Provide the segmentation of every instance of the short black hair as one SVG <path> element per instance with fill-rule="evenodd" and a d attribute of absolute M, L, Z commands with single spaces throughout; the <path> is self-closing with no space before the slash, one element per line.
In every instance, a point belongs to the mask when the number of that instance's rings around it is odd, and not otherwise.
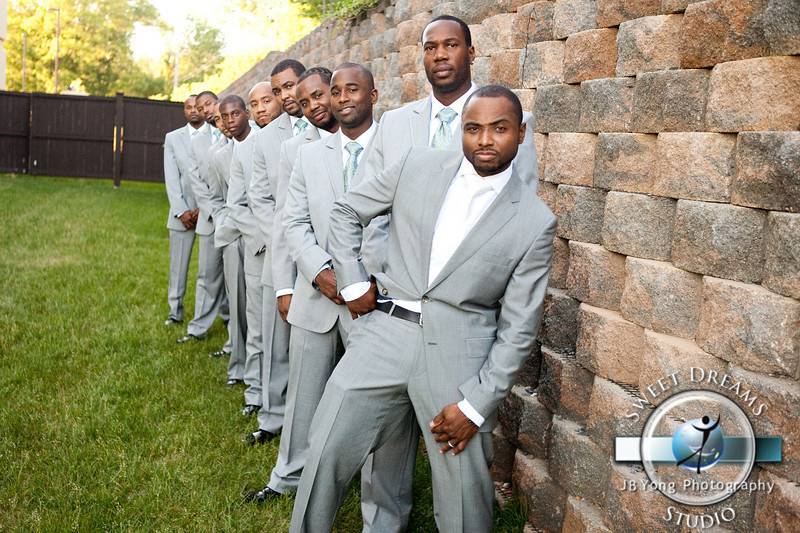
<path fill-rule="evenodd" d="M 220 108 L 224 105 L 233 103 L 239 106 L 241 109 L 246 111 L 247 109 L 245 102 L 240 96 L 236 95 L 229 95 L 224 97 L 220 103 Z"/>
<path fill-rule="evenodd" d="M 513 107 L 520 125 L 522 124 L 523 118 L 523 112 L 521 102 L 515 93 L 508 88 L 498 85 L 488 85 L 479 88 L 468 97 L 462 109 L 466 109 L 470 102 L 474 99 L 482 97 L 501 97 L 510 101 Z"/>
<path fill-rule="evenodd" d="M 350 69 L 355 69 L 359 71 L 364 74 L 370 84 L 369 89 L 371 90 L 375 88 L 375 84 L 374 77 L 371 71 L 364 66 L 358 63 L 352 62 L 344 62 L 335 67 L 334 72 L 339 70 Z"/>
<path fill-rule="evenodd" d="M 304 65 L 301 62 L 294 59 L 284 59 L 275 65 L 271 72 L 270 76 L 274 76 L 290 68 L 295 74 L 295 75 L 300 76 L 306 69 Z"/>
<path fill-rule="evenodd" d="M 205 95 L 211 96 L 214 101 L 218 101 L 218 99 L 217 95 L 213 92 L 209 90 L 205 90 L 203 91 L 202 91 L 196 95 L 196 98 L 199 98 Z"/>
<path fill-rule="evenodd" d="M 325 67 L 318 66 L 306 69 L 298 78 L 297 83 L 298 84 L 304 80 L 313 76 L 318 75 L 326 85 L 330 85 L 332 74 L 331 70 Z"/>
<path fill-rule="evenodd" d="M 464 21 L 457 17 L 450 15 L 440 15 L 435 17 L 428 22 L 423 29 L 420 38 L 421 42 L 426 28 L 435 22 L 442 21 L 449 21 L 456 22 L 461 28 L 467 47 L 472 47 L 472 41 L 471 32 L 468 25 Z"/>

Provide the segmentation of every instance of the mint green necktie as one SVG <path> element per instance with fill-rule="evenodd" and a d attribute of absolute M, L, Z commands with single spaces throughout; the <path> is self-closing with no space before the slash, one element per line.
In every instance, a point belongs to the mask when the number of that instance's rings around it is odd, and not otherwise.
<path fill-rule="evenodd" d="M 294 133 L 295 136 L 300 134 L 304 132 L 308 124 L 305 120 L 301 118 L 301 119 L 297 120 L 294 125 L 293 127 Z"/>
<path fill-rule="evenodd" d="M 345 150 L 350 154 L 345 166 L 343 173 L 344 187 L 345 192 L 349 190 L 350 183 L 358 167 L 358 157 L 363 150 L 363 147 L 358 143 L 354 141 L 350 141 L 345 146 Z"/>
<path fill-rule="evenodd" d="M 452 141 L 452 134 L 450 126 L 451 122 L 456 118 L 457 114 L 454 110 L 446 106 L 437 113 L 436 118 L 440 120 L 440 125 L 433 137 L 431 144 L 432 147 L 436 149 L 447 149 Z"/>

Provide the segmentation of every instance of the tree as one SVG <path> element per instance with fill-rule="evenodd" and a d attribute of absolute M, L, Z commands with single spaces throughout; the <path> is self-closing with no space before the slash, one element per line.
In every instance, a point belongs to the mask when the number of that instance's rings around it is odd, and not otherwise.
<path fill-rule="evenodd" d="M 109 95 L 121 90 L 129 94 L 147 96 L 161 85 L 155 78 L 144 71 L 134 62 L 129 43 L 136 23 L 160 25 L 157 11 L 147 0 L 62 0 L 58 3 L 61 19 L 59 66 L 60 89 L 65 90 L 72 82 L 79 82 L 90 94 Z M 22 90 L 22 33 L 27 33 L 26 91 L 51 92 L 55 89 L 53 71 L 56 46 L 56 13 L 47 9 L 52 4 L 39 0 L 11 0 L 9 7 L 9 35 L 5 46 L 7 51 L 7 77 L 9 89 Z"/>

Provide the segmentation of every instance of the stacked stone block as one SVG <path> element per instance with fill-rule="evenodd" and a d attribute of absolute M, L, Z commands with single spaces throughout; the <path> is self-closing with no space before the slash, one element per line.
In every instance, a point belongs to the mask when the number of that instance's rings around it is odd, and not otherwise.
<path fill-rule="evenodd" d="M 472 77 L 478 83 L 500 83 L 511 87 L 534 117 L 534 135 L 539 161 L 539 194 L 559 220 L 539 342 L 501 410 L 495 440 L 494 477 L 510 484 L 529 512 L 529 528 L 550 531 L 671 531 L 661 518 L 669 500 L 652 491 L 619 492 L 622 482 L 647 479 L 640 466 L 613 462 L 614 436 L 638 436 L 648 413 L 668 395 L 652 394 L 658 379 L 693 365 L 743 383 L 770 407 L 760 416 L 751 418 L 757 434 L 784 436 L 784 462 L 757 465 L 749 479 L 775 482 L 773 493 L 738 494 L 728 502 L 737 512 L 736 530 L 788 531 L 800 521 L 800 313 L 800 2 L 789 0 L 386 0 L 355 21 L 324 23 L 285 52 L 272 53 L 226 91 L 243 93 L 283 57 L 297 57 L 308 65 L 360 61 L 373 70 L 380 92 L 378 114 L 428 94 L 418 38 L 427 20 L 439 14 L 454 14 L 469 23 L 476 51 Z M 637 400 L 642 417 L 635 421 L 623 416 Z"/>

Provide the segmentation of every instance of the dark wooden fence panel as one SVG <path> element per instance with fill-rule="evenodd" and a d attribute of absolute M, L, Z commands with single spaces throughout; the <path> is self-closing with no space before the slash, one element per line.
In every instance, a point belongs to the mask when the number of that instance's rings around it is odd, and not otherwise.
<path fill-rule="evenodd" d="M 166 133 L 184 124 L 183 106 L 170 102 L 162 102 L 124 97 L 124 127 L 122 137 L 122 179 L 163 182 L 163 141 Z"/>
<path fill-rule="evenodd" d="M 31 95 L 27 94 L 0 91 L 0 171 L 20 173 L 27 171 L 28 163 L 29 121 L 29 108 Z"/>
<path fill-rule="evenodd" d="M 30 173 L 37 175 L 114 178 L 116 184 L 121 180 L 133 180 L 163 182 L 163 141 L 165 133 L 185 124 L 181 103 L 126 97 L 120 94 L 116 98 L 32 93 L 0 92 L 0 172 Z"/>
<path fill-rule="evenodd" d="M 31 127 L 32 144 L 31 145 L 32 173 L 49 175 L 104 178 L 112 176 L 113 152 L 114 100 L 110 98 L 77 96 L 34 94 L 33 101 Z"/>

